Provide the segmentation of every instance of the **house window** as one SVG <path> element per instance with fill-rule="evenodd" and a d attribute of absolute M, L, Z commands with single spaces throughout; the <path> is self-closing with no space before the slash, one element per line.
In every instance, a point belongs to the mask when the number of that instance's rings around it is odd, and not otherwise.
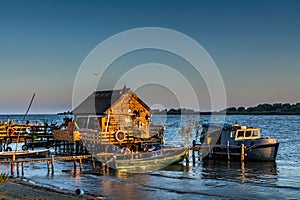
<path fill-rule="evenodd" d="M 77 118 L 76 122 L 79 128 L 86 128 L 87 124 L 87 120 L 86 122 L 87 119 L 82 117 L 78 118 Z"/>

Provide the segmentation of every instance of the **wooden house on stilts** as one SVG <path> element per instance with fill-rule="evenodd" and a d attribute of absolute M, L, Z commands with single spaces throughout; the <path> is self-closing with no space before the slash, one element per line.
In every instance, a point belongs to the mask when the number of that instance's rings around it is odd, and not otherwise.
<path fill-rule="evenodd" d="M 161 142 L 161 137 L 163 134 L 163 126 L 151 126 L 150 130 L 150 117 L 151 113 L 150 109 L 133 91 L 125 87 L 123 89 L 117 90 L 112 90 L 98 91 L 94 92 L 72 111 L 78 127 L 81 129 L 90 130 L 89 134 L 84 135 L 91 138 L 82 138 L 87 140 L 95 140 L 86 143 L 91 143 L 95 142 L 98 144 L 112 144 L 124 147 L 128 147 L 138 149 L 145 148 L 141 141 L 145 143 L 154 142 Z"/>

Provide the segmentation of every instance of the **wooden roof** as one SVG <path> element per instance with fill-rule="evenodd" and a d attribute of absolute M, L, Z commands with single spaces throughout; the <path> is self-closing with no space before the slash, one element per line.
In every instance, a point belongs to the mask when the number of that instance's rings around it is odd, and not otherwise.
<path fill-rule="evenodd" d="M 100 115 L 105 114 L 105 112 L 121 98 L 125 93 L 129 91 L 128 89 L 123 89 L 119 90 L 112 90 L 98 91 L 94 92 L 88 97 L 78 106 L 73 110 L 73 114 L 76 115 Z M 138 102 L 142 105 L 148 110 L 150 110 L 150 109 L 141 99 L 137 97 Z"/>

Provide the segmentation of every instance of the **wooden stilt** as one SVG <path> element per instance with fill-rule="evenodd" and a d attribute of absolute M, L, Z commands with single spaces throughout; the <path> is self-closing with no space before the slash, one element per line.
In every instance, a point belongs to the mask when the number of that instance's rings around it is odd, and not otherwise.
<path fill-rule="evenodd" d="M 244 162 L 244 146 L 245 148 L 244 144 L 242 144 L 241 149 L 241 162 Z"/>
<path fill-rule="evenodd" d="M 51 158 L 51 162 L 52 172 L 52 176 L 54 173 L 54 156 L 52 154 Z"/>
<path fill-rule="evenodd" d="M 193 141 L 192 145 L 193 143 L 192 156 L 193 162 L 193 166 L 195 166 L 195 148 L 196 142 L 194 139 Z"/>
<path fill-rule="evenodd" d="M 11 170 L 11 176 L 14 176 L 14 163 L 15 159 L 15 155 L 14 153 L 12 157 Z"/>
<path fill-rule="evenodd" d="M 22 162 L 21 166 L 22 164 L 22 176 L 24 176 L 24 162 Z"/>
<path fill-rule="evenodd" d="M 76 159 L 73 159 L 74 167 L 74 172 L 76 172 Z"/>
<path fill-rule="evenodd" d="M 186 152 L 186 166 L 189 166 L 190 157 L 189 150 Z"/>
<path fill-rule="evenodd" d="M 194 139 L 192 142 L 193 147 L 192 145 L 193 149 L 192 147 L 192 155 L 194 158 L 195 154 L 195 147 L 196 141 Z"/>
<path fill-rule="evenodd" d="M 97 168 L 95 166 L 95 160 L 93 156 L 90 158 L 92 159 L 92 163 L 93 169 Z"/>
<path fill-rule="evenodd" d="M 19 176 L 19 163 L 17 163 L 17 176 Z"/>
<path fill-rule="evenodd" d="M 80 171 L 82 171 L 82 159 L 80 157 L 79 161 L 80 167 Z"/>
<path fill-rule="evenodd" d="M 229 162 L 230 160 L 230 144 L 228 140 L 227 142 L 227 158 Z"/>
<path fill-rule="evenodd" d="M 48 160 L 47 163 L 48 175 L 50 172 L 50 162 Z"/>

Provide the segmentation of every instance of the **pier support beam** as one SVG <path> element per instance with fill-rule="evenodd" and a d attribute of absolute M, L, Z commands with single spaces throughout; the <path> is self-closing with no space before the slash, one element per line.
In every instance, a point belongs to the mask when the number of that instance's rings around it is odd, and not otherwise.
<path fill-rule="evenodd" d="M 51 158 L 51 162 L 52 172 L 52 176 L 54 173 L 54 156 L 52 154 Z"/>
<path fill-rule="evenodd" d="M 193 145 L 192 150 L 192 156 L 193 162 L 193 166 L 195 166 L 195 150 L 196 142 L 194 139 L 192 145 Z"/>
<path fill-rule="evenodd" d="M 76 159 L 73 159 L 74 169 L 74 174 L 76 171 Z"/>
<path fill-rule="evenodd" d="M 19 178 L 19 163 L 17 163 L 17 175 Z"/>
<path fill-rule="evenodd" d="M 227 158 L 229 162 L 230 160 L 230 144 L 228 140 L 227 142 Z"/>
<path fill-rule="evenodd" d="M 15 162 L 14 164 L 15 159 L 15 155 L 14 153 L 12 157 L 11 170 L 11 176 L 14 176 L 14 166 Z"/>
<path fill-rule="evenodd" d="M 80 171 L 82 171 L 82 159 L 80 157 L 79 161 L 80 167 Z"/>
<path fill-rule="evenodd" d="M 24 162 L 21 163 L 22 167 L 21 165 L 22 169 L 22 176 L 24 176 Z"/>
<path fill-rule="evenodd" d="M 91 156 L 93 169 L 95 169 L 96 168 L 95 164 L 95 160 L 93 156 Z"/>
<path fill-rule="evenodd" d="M 189 148 L 188 151 L 187 150 L 185 157 L 186 155 L 186 166 L 189 166 L 190 158 L 190 154 L 189 150 L 190 152 Z"/>
<path fill-rule="evenodd" d="M 244 144 L 242 144 L 241 149 L 241 162 L 244 162 L 244 152 L 245 148 Z"/>
<path fill-rule="evenodd" d="M 50 163 L 51 162 L 47 161 L 47 165 L 48 175 L 50 172 Z"/>

